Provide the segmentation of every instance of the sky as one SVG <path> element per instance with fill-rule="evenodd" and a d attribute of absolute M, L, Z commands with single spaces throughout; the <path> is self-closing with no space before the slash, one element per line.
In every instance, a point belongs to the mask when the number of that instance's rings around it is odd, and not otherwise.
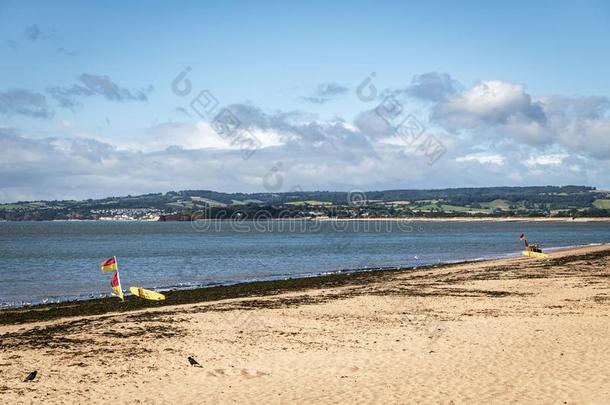
<path fill-rule="evenodd" d="M 609 1 L 431 2 L 350 1 L 324 2 L 221 1 L 217 2 L 39 2 L 1 0 L 0 5 L 0 202 L 46 199 L 79 199 L 189 189 L 204 189 L 229 192 L 278 192 L 300 190 L 369 190 L 462 187 L 581 184 L 610 189 L 610 10 Z"/>

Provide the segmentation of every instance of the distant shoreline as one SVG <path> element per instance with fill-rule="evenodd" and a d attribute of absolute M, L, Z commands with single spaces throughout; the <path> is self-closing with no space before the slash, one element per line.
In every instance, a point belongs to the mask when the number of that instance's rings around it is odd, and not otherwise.
<path fill-rule="evenodd" d="M 343 221 L 370 221 L 421 222 L 566 222 L 570 223 L 577 222 L 610 222 L 610 217 L 578 217 L 574 218 L 566 217 L 382 217 L 360 218 L 329 218 L 266 218 L 237 220 L 231 219 L 206 219 L 206 221 L 223 222 L 230 222 L 277 221 L 318 221 L 322 222 Z M 12 223 L 59 222 L 101 222 L 105 223 L 126 222 L 138 222 L 147 223 L 168 222 L 172 223 L 177 222 L 197 222 L 195 221 L 167 220 L 163 221 L 157 220 L 123 219 L 114 220 L 106 219 L 57 219 L 55 220 L 28 220 L 14 221 L 0 220 L 0 223 Z"/>
<path fill-rule="evenodd" d="M 312 219 L 319 221 L 404 221 L 433 222 L 522 222 L 526 221 L 545 222 L 610 222 L 610 217 L 589 217 L 573 218 L 575 219 L 564 217 L 414 217 L 410 218 L 339 218 L 317 219 Z"/>

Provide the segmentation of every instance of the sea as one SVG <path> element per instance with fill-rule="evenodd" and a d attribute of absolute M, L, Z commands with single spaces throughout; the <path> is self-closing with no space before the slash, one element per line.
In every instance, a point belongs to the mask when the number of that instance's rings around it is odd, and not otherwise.
<path fill-rule="evenodd" d="M 123 289 L 134 286 L 162 291 L 238 283 L 242 282 L 303 277 L 339 272 L 368 271 L 385 268 L 412 267 L 469 260 L 518 256 L 523 247 L 518 235 L 525 233 L 529 241 L 540 243 L 544 250 L 575 246 L 610 243 L 610 222 L 549 222 L 527 221 L 496 222 L 484 221 L 441 222 L 425 221 L 371 221 L 261 220 L 255 221 L 138 222 L 93 221 L 0 222 L 0 308 L 110 296 L 110 275 L 101 273 L 99 263 L 107 258 L 116 255 Z"/>

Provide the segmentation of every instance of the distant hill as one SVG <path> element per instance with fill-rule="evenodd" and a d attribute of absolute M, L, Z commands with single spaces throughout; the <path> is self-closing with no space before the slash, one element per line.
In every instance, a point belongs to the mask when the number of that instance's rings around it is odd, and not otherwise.
<path fill-rule="evenodd" d="M 304 217 L 327 216 L 334 217 L 477 216 L 610 216 L 610 192 L 598 191 L 593 186 L 564 186 L 498 187 L 416 190 L 392 190 L 357 192 L 299 191 L 276 193 L 225 193 L 208 190 L 189 190 L 131 196 L 111 197 L 101 199 L 49 201 L 26 201 L 0 205 L 0 219 L 5 220 L 103 219 L 154 219 L 179 215 L 182 219 L 202 210 L 228 218 L 237 213 L 242 216 L 253 217 L 257 210 L 265 209 L 272 216 Z"/>

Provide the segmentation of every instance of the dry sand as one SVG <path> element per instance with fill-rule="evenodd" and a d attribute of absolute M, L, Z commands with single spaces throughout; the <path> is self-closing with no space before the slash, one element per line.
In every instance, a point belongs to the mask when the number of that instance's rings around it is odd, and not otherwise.
<path fill-rule="evenodd" d="M 338 404 L 357 403 L 610 403 L 610 246 L 597 246 L 552 253 L 552 260 L 517 258 L 379 275 L 373 282 L 266 297 L 227 300 L 126 313 L 57 320 L 48 322 L 0 326 L 0 403 L 334 403 Z M 38 377 L 31 383 L 21 382 L 27 374 L 38 369 Z M 187 358 L 191 354 L 202 364 L 201 368 L 188 366 Z"/>

